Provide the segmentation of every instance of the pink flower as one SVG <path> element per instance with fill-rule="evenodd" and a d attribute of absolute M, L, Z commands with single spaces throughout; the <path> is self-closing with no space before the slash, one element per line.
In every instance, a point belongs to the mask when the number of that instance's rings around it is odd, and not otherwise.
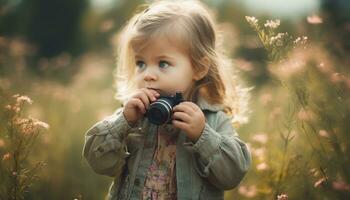
<path fill-rule="evenodd" d="M 307 22 L 311 24 L 319 24 L 323 23 L 323 20 L 320 16 L 316 15 L 311 15 L 313 16 L 308 16 L 307 18 Z"/>
<path fill-rule="evenodd" d="M 323 137 L 329 137 L 329 133 L 328 132 L 324 130 L 320 130 L 319 133 L 320 136 Z"/>
<path fill-rule="evenodd" d="M 345 80 L 345 76 L 339 73 L 334 73 L 330 76 L 330 80 L 334 83 L 340 82 L 344 80 Z"/>
<path fill-rule="evenodd" d="M 265 144 L 267 142 L 268 138 L 268 136 L 264 133 L 257 133 L 259 134 L 255 134 L 252 138 L 252 140 L 253 140 L 262 144 Z"/>
<path fill-rule="evenodd" d="M 257 189 L 255 185 L 250 185 L 252 186 L 240 186 L 238 190 L 238 191 L 241 195 L 246 197 L 251 198 L 255 196 L 256 196 L 257 192 Z"/>
<path fill-rule="evenodd" d="M 264 162 L 259 164 L 256 166 L 256 167 L 258 171 L 268 170 L 266 169 L 268 169 L 268 165 Z"/>
<path fill-rule="evenodd" d="M 350 186 L 346 183 L 342 181 L 335 181 L 332 183 L 332 187 L 336 190 L 343 191 L 350 191 Z"/>

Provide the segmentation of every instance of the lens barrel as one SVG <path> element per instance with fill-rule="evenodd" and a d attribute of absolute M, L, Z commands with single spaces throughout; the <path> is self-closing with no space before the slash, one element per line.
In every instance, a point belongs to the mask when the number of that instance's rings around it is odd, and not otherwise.
<path fill-rule="evenodd" d="M 168 123 L 171 123 L 171 120 L 173 111 L 173 107 L 183 101 L 181 93 L 176 93 L 176 95 L 174 96 L 163 96 L 158 99 L 155 102 L 151 103 L 146 114 L 147 117 L 150 122 L 156 125 L 160 125 Z"/>

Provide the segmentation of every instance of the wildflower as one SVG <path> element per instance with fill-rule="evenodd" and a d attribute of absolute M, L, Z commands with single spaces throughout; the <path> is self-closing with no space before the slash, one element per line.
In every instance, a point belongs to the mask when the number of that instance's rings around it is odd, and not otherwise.
<path fill-rule="evenodd" d="M 14 124 L 19 125 L 21 125 L 29 122 L 29 119 L 25 118 L 16 117 L 13 121 L 14 121 Z"/>
<path fill-rule="evenodd" d="M 268 169 L 268 165 L 264 162 L 259 164 L 256 166 L 256 167 L 258 171 L 262 171 Z"/>
<path fill-rule="evenodd" d="M 20 107 L 16 105 L 12 106 L 13 105 L 6 105 L 5 108 L 6 109 L 10 111 L 14 111 L 12 112 L 17 113 L 20 111 Z"/>
<path fill-rule="evenodd" d="M 319 133 L 320 136 L 323 137 L 329 137 L 329 133 L 328 132 L 324 130 L 320 130 Z"/>
<path fill-rule="evenodd" d="M 318 176 L 319 172 L 316 168 L 312 168 L 310 171 L 310 172 L 314 177 Z"/>
<path fill-rule="evenodd" d="M 5 161 L 3 160 L 8 160 L 10 157 L 10 153 L 6 153 L 5 156 L 4 154 L 2 160 Z"/>
<path fill-rule="evenodd" d="M 293 43 L 295 47 L 297 46 L 306 44 L 308 37 L 306 36 L 302 36 L 304 37 L 299 37 L 294 40 Z"/>
<path fill-rule="evenodd" d="M 283 194 L 277 195 L 277 200 L 288 200 L 288 196 L 289 195 L 285 194 L 281 193 Z"/>
<path fill-rule="evenodd" d="M 325 64 L 326 63 L 322 62 L 318 65 L 317 66 L 317 67 L 321 72 L 325 74 L 329 74 L 333 71 L 329 65 L 325 65 Z"/>
<path fill-rule="evenodd" d="M 345 76 L 339 73 L 333 73 L 330 78 L 333 83 L 335 83 L 343 81 L 345 78 Z"/>
<path fill-rule="evenodd" d="M 332 184 L 333 189 L 340 191 L 350 191 L 350 186 L 346 183 L 342 181 L 334 181 Z"/>
<path fill-rule="evenodd" d="M 258 19 L 257 19 L 253 16 L 245 16 L 246 20 L 252 25 L 257 25 L 258 21 Z"/>
<path fill-rule="evenodd" d="M 323 23 L 323 20 L 320 16 L 316 15 L 311 15 L 313 16 L 308 16 L 307 18 L 307 22 L 311 24 L 319 24 Z"/>
<path fill-rule="evenodd" d="M 27 96 L 21 96 L 18 94 L 17 94 L 12 97 L 16 98 L 16 102 L 20 104 L 24 102 L 30 104 L 32 104 L 32 100 Z"/>
<path fill-rule="evenodd" d="M 38 120 L 34 122 L 34 126 L 37 126 L 45 129 L 49 129 L 49 125 L 46 123 Z"/>
<path fill-rule="evenodd" d="M 320 179 L 314 183 L 314 187 L 317 188 L 322 186 L 325 185 L 325 184 L 327 180 L 326 178 L 322 178 Z"/>
<path fill-rule="evenodd" d="M 289 35 L 288 34 L 287 32 L 284 33 L 278 33 L 277 35 L 270 38 L 270 45 L 275 44 L 278 46 L 282 46 L 283 44 L 283 40 L 282 42 L 283 38 L 284 38 Z"/>
<path fill-rule="evenodd" d="M 255 134 L 252 138 L 253 140 L 262 144 L 265 144 L 267 142 L 268 138 L 268 136 L 264 133 L 258 133 L 260 134 Z"/>
<path fill-rule="evenodd" d="M 277 28 L 280 24 L 280 20 L 267 20 L 265 24 L 263 25 L 266 27 L 273 28 L 273 29 Z"/>
<path fill-rule="evenodd" d="M 247 186 L 243 186 L 243 185 L 239 187 L 238 191 L 241 195 L 246 197 L 251 198 L 255 196 L 256 196 L 257 192 L 257 189 L 255 185 Z"/>

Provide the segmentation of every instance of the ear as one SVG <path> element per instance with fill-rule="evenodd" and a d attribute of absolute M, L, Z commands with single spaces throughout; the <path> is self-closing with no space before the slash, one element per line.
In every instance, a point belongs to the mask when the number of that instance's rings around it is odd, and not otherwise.
<path fill-rule="evenodd" d="M 194 75 L 193 79 L 196 81 L 200 80 L 205 76 L 206 76 L 209 70 L 209 59 L 206 57 L 202 59 L 202 63 L 204 63 L 204 66 L 208 66 L 197 70 Z"/>
<path fill-rule="evenodd" d="M 194 75 L 193 79 L 196 81 L 198 81 L 202 79 L 205 75 L 207 75 L 209 68 L 203 68 L 205 69 L 201 69 L 197 71 Z"/>

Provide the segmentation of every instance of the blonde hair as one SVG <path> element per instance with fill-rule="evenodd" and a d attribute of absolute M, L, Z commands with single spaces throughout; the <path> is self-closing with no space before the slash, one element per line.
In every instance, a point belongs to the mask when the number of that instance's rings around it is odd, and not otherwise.
<path fill-rule="evenodd" d="M 122 102 L 125 102 L 136 87 L 133 78 L 135 71 L 135 58 L 134 53 L 136 48 L 141 48 L 152 38 L 156 38 L 160 35 L 182 42 L 189 55 L 193 67 L 196 73 L 202 70 L 208 70 L 207 74 L 200 80 L 196 84 L 190 94 L 190 100 L 196 101 L 198 96 L 200 96 L 210 103 L 224 105 L 224 111 L 233 117 L 233 122 L 237 122 L 241 123 L 247 121 L 247 117 L 242 117 L 243 112 L 246 112 L 247 98 L 247 90 L 240 88 L 237 82 L 237 77 L 229 70 L 232 70 L 232 62 L 221 53 L 222 48 L 221 43 L 217 41 L 217 34 L 215 24 L 213 20 L 212 14 L 206 6 L 200 2 L 195 0 L 189 0 L 185 1 L 158 1 L 153 3 L 132 17 L 122 31 L 119 40 L 117 63 L 117 67 L 115 72 L 117 92 L 115 97 Z"/>

